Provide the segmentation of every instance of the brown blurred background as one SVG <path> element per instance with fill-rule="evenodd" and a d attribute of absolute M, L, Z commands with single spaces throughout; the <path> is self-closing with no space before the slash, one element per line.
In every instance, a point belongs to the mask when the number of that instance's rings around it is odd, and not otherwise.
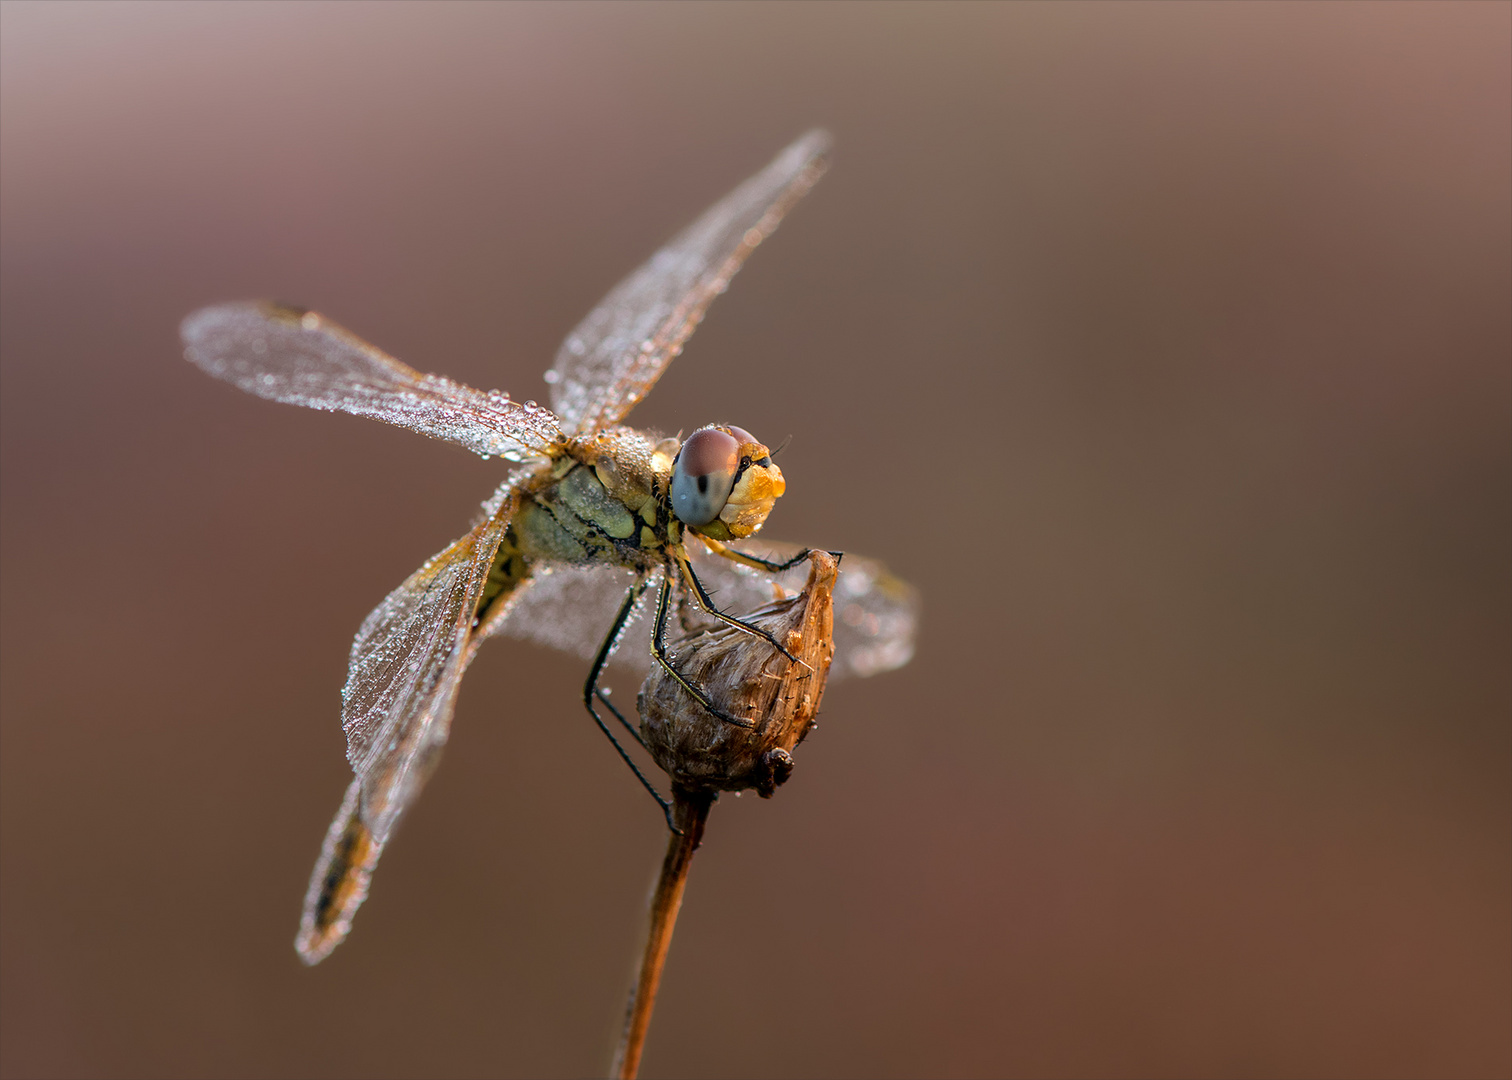
<path fill-rule="evenodd" d="M 394 428 L 259 402 L 182 361 L 176 324 L 205 302 L 266 295 L 316 307 L 415 366 L 532 397 L 564 332 L 658 244 L 810 125 L 835 132 L 834 170 L 752 261 L 634 421 L 668 431 L 726 419 L 780 441 L 788 487 L 769 534 L 881 557 L 919 585 L 927 605 L 916 660 L 903 672 L 830 689 L 823 725 L 776 800 L 723 800 L 695 870 L 644 1064 L 647 1076 L 1493 1076 L 1512 1072 L 1512 628 L 1509 624 L 1512 6 L 1475 5 L 849 6 L 7 5 L 3 8 L 3 781 L 0 785 L 0 1070 L 7 1076 L 582 1076 L 607 1064 L 664 835 L 661 819 L 580 710 L 581 661 L 505 640 L 486 650 L 465 681 L 447 760 L 390 850 L 351 940 L 319 969 L 302 969 L 291 946 L 306 877 L 348 776 L 336 713 L 350 635 L 385 592 L 464 528 L 502 469 Z"/>

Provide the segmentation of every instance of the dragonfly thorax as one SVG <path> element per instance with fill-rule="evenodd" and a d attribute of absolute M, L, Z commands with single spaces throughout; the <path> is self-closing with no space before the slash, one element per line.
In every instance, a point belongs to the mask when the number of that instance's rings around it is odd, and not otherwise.
<path fill-rule="evenodd" d="M 512 526 L 522 555 L 530 562 L 608 563 L 646 571 L 664 562 L 666 549 L 680 542 L 680 525 L 671 516 L 666 497 L 675 443 L 665 447 L 628 428 L 616 428 L 570 444 L 544 469 L 521 487 L 521 502 Z"/>

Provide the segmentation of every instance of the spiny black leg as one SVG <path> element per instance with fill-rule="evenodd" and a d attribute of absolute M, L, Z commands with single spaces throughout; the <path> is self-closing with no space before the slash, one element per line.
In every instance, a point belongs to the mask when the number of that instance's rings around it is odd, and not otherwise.
<path fill-rule="evenodd" d="M 630 724 L 613 703 L 608 696 L 609 691 L 602 688 L 595 688 L 595 696 L 599 702 L 609 709 L 614 716 L 642 748 L 649 750 L 643 738 L 637 729 Z"/>
<path fill-rule="evenodd" d="M 636 603 L 647 587 L 647 581 L 642 579 L 632 586 L 596 656 L 584 687 L 584 704 L 596 724 L 640 782 L 661 807 L 669 828 L 673 833 L 682 834 L 673 821 L 673 805 L 660 794 L 644 775 L 600 717 L 594 706 L 595 699 L 606 705 L 626 728 L 644 746 L 640 736 L 628 723 L 598 686 L 598 679 L 624 626 L 629 619 Z"/>
<path fill-rule="evenodd" d="M 680 567 L 693 587 L 701 607 L 711 616 L 727 624 L 764 639 L 780 652 L 791 662 L 800 662 L 790 651 L 769 632 L 746 622 L 719 609 L 714 603 L 693 570 L 691 564 L 684 560 L 680 560 Z"/>
<path fill-rule="evenodd" d="M 784 562 L 776 562 L 743 551 L 739 554 L 745 559 L 773 573 L 783 572 L 806 560 L 811 553 L 811 549 L 805 548 L 797 554 Z M 829 553 L 838 557 L 838 553 L 831 552 Z"/>
<path fill-rule="evenodd" d="M 629 722 L 610 699 L 608 689 L 597 686 L 595 681 L 593 688 L 594 697 L 609 710 L 636 742 L 649 752 L 649 748 L 637 728 Z M 632 608 L 635 602 L 644 591 L 644 584 L 639 591 L 634 593 L 629 602 Z"/>
<path fill-rule="evenodd" d="M 773 573 L 779 573 L 792 568 L 807 559 L 814 549 L 805 548 L 789 559 L 779 562 L 763 558 L 756 555 L 729 547 L 723 543 L 704 538 L 704 542 L 715 554 L 739 563 L 763 569 Z M 843 552 L 830 551 L 827 553 L 835 558 L 838 564 L 843 558 Z"/>
<path fill-rule="evenodd" d="M 652 637 L 652 655 L 666 672 L 704 708 L 718 719 L 744 729 L 754 729 L 756 725 L 754 721 L 738 718 L 715 705 L 702 689 L 676 669 L 667 650 L 665 642 L 665 631 L 671 591 L 671 575 L 670 570 L 664 574 L 659 593 Z"/>

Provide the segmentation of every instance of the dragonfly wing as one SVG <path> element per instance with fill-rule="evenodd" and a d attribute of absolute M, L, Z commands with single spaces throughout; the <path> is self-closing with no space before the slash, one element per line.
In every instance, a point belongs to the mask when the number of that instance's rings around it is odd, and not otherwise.
<path fill-rule="evenodd" d="M 612 290 L 563 342 L 550 373 L 553 405 L 567 430 L 575 434 L 590 433 L 619 422 L 653 385 L 693 331 L 715 297 L 720 294 L 753 249 L 774 230 L 790 208 L 823 175 L 830 139 L 824 131 L 811 131 L 784 150 L 768 167 L 744 182 Z"/>
<path fill-rule="evenodd" d="M 890 573 L 881 562 L 850 554 L 844 555 L 834 593 L 833 634 L 836 648 L 829 677 L 870 676 L 902 666 L 912 657 L 919 610 L 919 595 L 913 587 Z M 801 591 L 808 576 L 807 560 L 778 575 L 742 565 L 712 554 L 700 544 L 689 543 L 688 550 L 695 572 L 722 611 L 737 614 L 748 613 L 782 595 L 791 595 Z M 739 551 L 773 561 L 786 561 L 804 549 L 796 545 L 773 541 L 752 541 L 738 544 Z"/>
<path fill-rule="evenodd" d="M 186 317 L 181 328 L 187 358 L 205 371 L 259 397 L 329 411 L 339 411 L 374 418 L 466 447 L 480 455 L 522 460 L 543 455 L 564 439 L 556 418 L 546 408 L 513 402 L 505 394 L 481 392 L 444 377 L 418 372 L 314 312 L 267 302 L 243 302 L 206 307 Z"/>
<path fill-rule="evenodd" d="M 378 840 L 384 841 L 423 783 L 433 757 L 447 737 L 457 686 L 473 651 L 468 648 L 475 614 L 487 576 L 513 510 L 513 500 L 429 561 L 386 598 L 365 620 L 352 645 L 347 683 L 343 689 L 342 726 L 348 742 L 348 757 L 363 786 L 362 818 Z"/>
<path fill-rule="evenodd" d="M 529 582 L 519 590 L 503 622 L 490 621 L 489 632 L 531 641 L 565 651 L 592 661 L 637 575 L 631 570 L 607 566 L 556 565 L 537 569 Z M 612 657 L 613 662 L 644 672 L 649 663 L 649 619 L 641 617 L 655 590 L 648 590 L 641 602 L 641 609 L 620 637 Z"/>
<path fill-rule="evenodd" d="M 417 796 L 445 744 L 461 676 L 474 651 L 470 647 L 474 616 L 492 563 L 516 503 L 511 496 L 477 527 L 427 562 L 379 605 L 363 623 L 351 649 L 348 681 L 343 690 L 342 722 L 355 777 L 327 836 L 310 883 L 296 948 L 308 964 L 318 962 L 346 936 L 383 848 L 398 821 Z"/>

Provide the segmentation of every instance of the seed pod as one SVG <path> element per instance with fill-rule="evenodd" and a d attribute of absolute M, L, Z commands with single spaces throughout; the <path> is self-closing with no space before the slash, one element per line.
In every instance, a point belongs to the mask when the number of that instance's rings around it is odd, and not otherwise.
<path fill-rule="evenodd" d="M 741 728 L 710 714 L 660 664 L 654 664 L 637 698 L 643 738 L 654 759 L 678 787 L 693 791 L 736 791 L 753 788 L 766 798 L 790 776 L 793 765 L 791 751 L 814 725 L 834 650 L 832 634 L 833 589 L 838 573 L 838 560 L 827 552 L 810 552 L 810 575 L 802 591 L 738 617 L 768 632 L 797 658 L 796 664 L 761 638 L 720 622 L 692 631 L 670 643 L 674 666 L 728 713 L 754 723 L 753 729 Z"/>

